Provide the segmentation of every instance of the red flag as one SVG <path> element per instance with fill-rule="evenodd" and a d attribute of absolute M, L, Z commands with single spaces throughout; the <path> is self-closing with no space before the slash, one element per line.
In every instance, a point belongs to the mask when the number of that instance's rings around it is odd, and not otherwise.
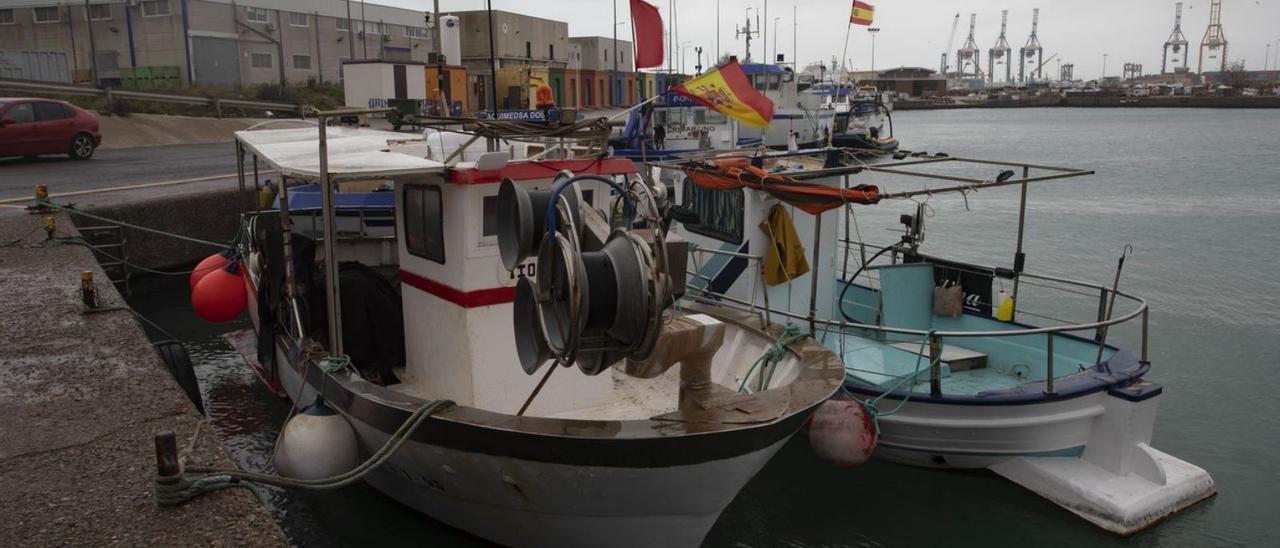
<path fill-rule="evenodd" d="M 659 9 L 641 0 L 630 0 L 631 15 L 633 20 L 633 32 L 635 40 L 635 69 L 662 66 L 664 57 L 663 36 L 663 24 Z"/>

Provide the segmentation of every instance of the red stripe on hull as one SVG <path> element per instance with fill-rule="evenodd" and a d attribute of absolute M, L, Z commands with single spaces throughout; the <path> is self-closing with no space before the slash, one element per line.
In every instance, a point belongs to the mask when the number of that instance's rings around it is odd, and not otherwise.
<path fill-rule="evenodd" d="M 399 270 L 399 277 L 403 283 L 422 291 L 466 308 L 472 308 L 514 302 L 515 288 L 501 287 L 468 291 L 459 290 L 441 283 L 404 270 Z"/>

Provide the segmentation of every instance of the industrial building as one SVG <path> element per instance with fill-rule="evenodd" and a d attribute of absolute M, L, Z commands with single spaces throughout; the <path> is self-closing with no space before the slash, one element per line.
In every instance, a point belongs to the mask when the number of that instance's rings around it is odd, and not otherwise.
<path fill-rule="evenodd" d="M 91 0 L 87 4 L 37 0 L 18 0 L 0 7 L 0 77 L 65 81 L 99 82 L 106 85 L 152 89 L 190 85 L 232 85 L 315 81 L 336 82 L 342 79 L 341 61 L 356 59 L 377 59 L 427 62 L 432 42 L 424 12 L 344 0 Z"/>

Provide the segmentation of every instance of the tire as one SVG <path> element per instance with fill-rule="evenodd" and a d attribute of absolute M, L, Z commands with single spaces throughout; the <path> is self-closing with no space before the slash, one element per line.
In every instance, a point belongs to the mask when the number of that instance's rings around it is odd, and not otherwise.
<path fill-rule="evenodd" d="M 183 345 L 177 341 L 164 341 L 154 345 L 157 351 L 174 379 L 183 390 L 199 412 L 203 415 L 205 413 L 198 381 L 194 371 L 194 367 Z"/>
<path fill-rule="evenodd" d="M 92 157 L 96 148 L 96 144 L 93 137 L 86 133 L 81 133 L 74 136 L 71 142 L 68 154 L 72 159 L 81 160 L 86 160 Z"/>

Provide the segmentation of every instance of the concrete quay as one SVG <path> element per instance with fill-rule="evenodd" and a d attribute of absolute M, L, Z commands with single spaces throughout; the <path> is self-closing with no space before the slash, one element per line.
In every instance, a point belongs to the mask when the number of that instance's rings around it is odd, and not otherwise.
<path fill-rule="evenodd" d="M 43 247 L 43 218 L 7 206 L 0 211 L 0 241 L 23 240 L 0 248 L 0 387 L 0 490 L 0 546 L 89 545 L 97 546 L 190 545 L 282 546 L 288 541 L 256 496 L 244 489 L 229 489 L 205 496 L 178 507 L 158 507 L 152 500 L 155 469 L 153 434 L 172 429 L 185 448 L 202 418 L 166 370 L 135 316 L 126 311 L 84 314 L 79 294 L 79 272 L 94 271 L 103 307 L 125 304 L 89 250 L 78 246 Z M 204 429 L 191 457 L 194 462 L 233 467 L 211 427 Z M 76 234 L 74 225 L 65 212 L 53 215 L 61 233 Z"/>

